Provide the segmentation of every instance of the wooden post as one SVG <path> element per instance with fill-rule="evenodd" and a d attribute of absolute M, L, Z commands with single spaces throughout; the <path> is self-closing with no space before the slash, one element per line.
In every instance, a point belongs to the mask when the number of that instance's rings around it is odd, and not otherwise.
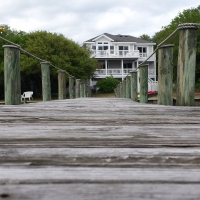
<path fill-rule="evenodd" d="M 73 76 L 69 76 L 69 98 L 72 99 L 76 96 L 74 94 L 75 92 L 75 85 L 74 84 L 75 80 Z"/>
<path fill-rule="evenodd" d="M 83 96 L 85 99 L 86 95 L 86 86 L 84 82 L 83 84 Z"/>
<path fill-rule="evenodd" d="M 5 45 L 3 46 L 4 50 L 4 79 L 5 99 L 5 105 L 17 105 L 21 104 L 21 87 L 20 68 L 20 47 L 12 45 Z"/>
<path fill-rule="evenodd" d="M 114 93 L 116 99 L 117 97 L 117 88 L 114 88 Z"/>
<path fill-rule="evenodd" d="M 89 88 L 86 84 L 85 89 L 85 93 L 86 97 L 89 97 Z"/>
<path fill-rule="evenodd" d="M 118 84 L 117 87 L 117 98 L 120 98 L 120 84 Z"/>
<path fill-rule="evenodd" d="M 196 59 L 196 55 L 197 35 L 197 31 L 198 27 L 197 24 L 183 24 L 179 25 L 180 32 L 179 41 L 179 53 L 178 57 L 177 76 L 177 84 L 176 105 L 178 106 L 194 106 L 194 101 L 195 81 L 195 77 Z"/>
<path fill-rule="evenodd" d="M 137 95 L 138 91 L 137 93 L 137 86 L 138 88 L 137 83 L 137 71 L 131 71 L 130 74 L 130 78 L 131 92 L 131 99 L 136 102 L 138 102 L 138 93 Z"/>
<path fill-rule="evenodd" d="M 148 65 L 143 65 L 141 66 L 140 67 L 140 103 L 148 103 Z"/>
<path fill-rule="evenodd" d="M 170 44 L 168 45 L 164 45 L 159 47 L 158 52 L 158 84 L 159 82 L 158 91 L 158 104 L 165 105 L 173 105 L 173 49 L 174 45 Z"/>
<path fill-rule="evenodd" d="M 91 97 L 92 95 L 92 91 L 89 85 L 88 88 L 88 97 Z"/>
<path fill-rule="evenodd" d="M 131 91 L 130 80 L 130 76 L 127 76 L 126 79 L 126 98 L 131 98 Z"/>
<path fill-rule="evenodd" d="M 51 88 L 50 77 L 50 73 L 49 62 L 41 62 L 42 79 L 42 89 L 43 101 L 47 101 L 51 100 Z"/>
<path fill-rule="evenodd" d="M 58 70 L 58 98 L 59 100 L 66 99 L 66 75 L 65 71 L 62 70 Z"/>
<path fill-rule="evenodd" d="M 120 98 L 123 98 L 123 84 L 124 83 L 120 82 Z"/>
<path fill-rule="evenodd" d="M 124 78 L 123 83 L 123 98 L 126 98 L 126 80 Z"/>
<path fill-rule="evenodd" d="M 83 84 L 85 83 L 81 82 L 80 83 L 80 96 L 81 98 L 84 97 L 84 91 Z"/>
<path fill-rule="evenodd" d="M 76 88 L 75 86 L 76 90 L 76 98 L 80 98 L 80 79 L 76 79 Z"/>

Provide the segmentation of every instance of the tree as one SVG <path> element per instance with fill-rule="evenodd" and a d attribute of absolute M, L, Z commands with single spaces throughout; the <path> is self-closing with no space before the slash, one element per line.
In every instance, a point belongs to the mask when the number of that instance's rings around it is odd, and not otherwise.
<path fill-rule="evenodd" d="M 48 31 L 39 31 L 27 33 L 20 31 L 12 30 L 6 25 L 1 26 L 6 30 L 0 31 L 2 37 L 20 45 L 23 49 L 36 56 L 44 60 L 48 61 L 55 66 L 66 71 L 77 78 L 84 80 L 87 80 L 91 76 L 98 66 L 96 59 L 90 57 L 90 52 L 73 41 L 66 38 L 61 34 L 46 32 Z M 21 79 L 22 91 L 29 90 L 34 90 L 34 94 L 41 95 L 41 65 L 39 60 L 22 52 L 20 57 Z M 52 67 L 51 68 L 51 78 L 52 88 L 53 92 L 57 92 L 57 69 Z M 3 48 L 0 51 L 0 87 L 3 86 Z M 1 45 L 6 44 L 1 39 Z"/>
<path fill-rule="evenodd" d="M 116 79 L 111 76 L 110 76 L 108 77 L 107 77 L 98 81 L 96 85 L 96 87 L 98 87 L 100 92 L 105 93 L 110 93 L 114 92 L 114 90 L 116 87 L 120 82 Z"/>
<path fill-rule="evenodd" d="M 146 34 L 144 34 L 138 37 L 144 40 L 146 40 L 152 42 L 152 38 L 148 35 Z"/>
<path fill-rule="evenodd" d="M 200 6 L 196 7 L 198 8 L 193 8 L 187 9 L 182 12 L 181 12 L 173 19 L 169 25 L 162 27 L 162 30 L 156 33 L 155 34 L 152 38 L 152 42 L 153 41 L 158 44 L 157 45 L 161 43 L 164 39 L 168 37 L 173 31 L 177 29 L 179 24 L 186 23 L 200 23 Z M 173 69 L 174 78 L 174 82 L 176 82 L 177 72 L 178 51 L 179 45 L 179 34 L 177 33 L 165 42 L 167 43 L 165 44 L 173 44 L 175 45 L 174 50 Z M 197 55 L 196 60 L 197 58 L 196 73 L 196 83 L 199 82 L 200 82 L 200 30 L 198 30 L 197 37 Z"/>
<path fill-rule="evenodd" d="M 38 57 L 44 60 L 48 61 L 55 66 L 61 69 L 65 70 L 70 74 L 74 76 L 83 80 L 87 80 L 93 73 L 97 67 L 97 63 L 96 59 L 90 58 L 90 52 L 85 49 L 81 47 L 76 43 L 64 37 L 62 34 L 52 33 L 45 31 L 35 31 L 37 32 L 32 32 L 27 35 L 25 50 Z M 36 84 L 37 88 L 39 88 L 41 93 L 41 69 L 40 61 L 32 57 L 25 55 L 21 55 L 21 69 L 24 74 L 28 77 L 32 84 Z M 51 79 L 53 80 L 52 89 L 57 91 L 57 69 L 51 67 Z"/>

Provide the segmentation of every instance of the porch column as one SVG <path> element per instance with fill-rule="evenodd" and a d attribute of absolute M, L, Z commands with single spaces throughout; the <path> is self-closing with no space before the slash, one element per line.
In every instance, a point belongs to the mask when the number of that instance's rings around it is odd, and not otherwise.
<path fill-rule="evenodd" d="M 107 68 L 107 60 L 105 60 L 105 65 L 106 73 L 106 77 L 108 75 L 107 70 L 108 66 Z"/>

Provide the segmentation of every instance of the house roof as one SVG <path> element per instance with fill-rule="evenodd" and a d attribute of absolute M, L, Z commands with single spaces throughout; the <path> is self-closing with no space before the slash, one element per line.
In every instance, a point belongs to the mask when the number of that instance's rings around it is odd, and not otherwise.
<path fill-rule="evenodd" d="M 115 42 L 129 42 L 144 43 L 154 43 L 152 42 L 138 38 L 128 35 L 123 35 L 119 34 L 117 35 L 113 35 L 108 33 L 104 33 L 104 34 L 97 36 L 86 41 L 84 42 L 94 42 L 95 39 L 100 37 L 104 35 L 110 38 Z"/>

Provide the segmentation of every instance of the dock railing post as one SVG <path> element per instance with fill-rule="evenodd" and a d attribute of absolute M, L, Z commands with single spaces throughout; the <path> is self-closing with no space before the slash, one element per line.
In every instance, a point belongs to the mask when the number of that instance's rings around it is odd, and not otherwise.
<path fill-rule="evenodd" d="M 76 79 L 76 87 L 75 85 L 76 91 L 76 98 L 80 98 L 80 79 Z"/>
<path fill-rule="evenodd" d="M 83 84 L 85 83 L 81 82 L 80 83 L 80 98 L 84 97 L 84 89 Z"/>
<path fill-rule="evenodd" d="M 120 84 L 118 84 L 116 88 L 117 88 L 116 94 L 116 98 L 120 98 Z"/>
<path fill-rule="evenodd" d="M 75 86 L 74 81 L 75 83 L 75 78 L 73 76 L 69 76 L 69 98 L 72 99 L 76 96 L 74 94 L 75 90 Z"/>
<path fill-rule="evenodd" d="M 126 98 L 126 80 L 124 79 L 122 83 L 123 85 L 123 98 Z"/>
<path fill-rule="evenodd" d="M 146 64 L 140 66 L 140 103 L 148 103 L 148 64 L 144 65 Z"/>
<path fill-rule="evenodd" d="M 66 75 L 65 71 L 62 70 L 58 70 L 58 98 L 59 100 L 66 99 Z"/>
<path fill-rule="evenodd" d="M 20 46 L 9 45 L 5 45 L 3 46 L 4 50 L 4 80 L 5 100 L 5 105 L 17 105 L 21 104 L 21 87 L 20 68 Z"/>
<path fill-rule="evenodd" d="M 128 75 L 126 78 L 126 98 L 129 99 L 129 94 L 130 90 L 129 92 L 130 84 L 130 77 Z"/>
<path fill-rule="evenodd" d="M 130 78 L 131 92 L 131 99 L 134 101 L 138 102 L 138 98 L 137 89 L 138 85 L 137 87 L 137 71 L 131 71 L 130 74 Z"/>
<path fill-rule="evenodd" d="M 85 99 L 86 95 L 86 85 L 87 84 L 83 83 L 83 96 Z"/>
<path fill-rule="evenodd" d="M 90 86 L 86 85 L 86 97 L 89 97 L 89 87 Z"/>
<path fill-rule="evenodd" d="M 124 83 L 120 82 L 120 87 L 119 85 L 120 91 L 120 98 L 123 98 L 123 84 Z"/>
<path fill-rule="evenodd" d="M 180 32 L 179 41 L 179 53 L 178 57 L 177 76 L 177 84 L 176 105 L 179 106 L 194 106 L 194 101 L 195 81 L 195 77 L 196 59 L 196 55 L 197 35 L 197 30 L 199 26 L 200 25 L 194 24 L 190 24 L 186 23 L 188 24 L 183 24 L 179 25 Z"/>
<path fill-rule="evenodd" d="M 41 62 L 41 66 L 42 78 L 42 91 L 43 101 L 47 101 L 51 100 L 51 90 L 50 75 L 50 69 L 49 67 L 50 63 L 48 62 Z"/>
<path fill-rule="evenodd" d="M 164 45 L 159 47 L 158 52 L 158 84 L 159 82 L 158 91 L 158 104 L 163 105 L 173 105 L 173 49 L 174 45 L 172 44 L 168 44 L 170 45 Z"/>

